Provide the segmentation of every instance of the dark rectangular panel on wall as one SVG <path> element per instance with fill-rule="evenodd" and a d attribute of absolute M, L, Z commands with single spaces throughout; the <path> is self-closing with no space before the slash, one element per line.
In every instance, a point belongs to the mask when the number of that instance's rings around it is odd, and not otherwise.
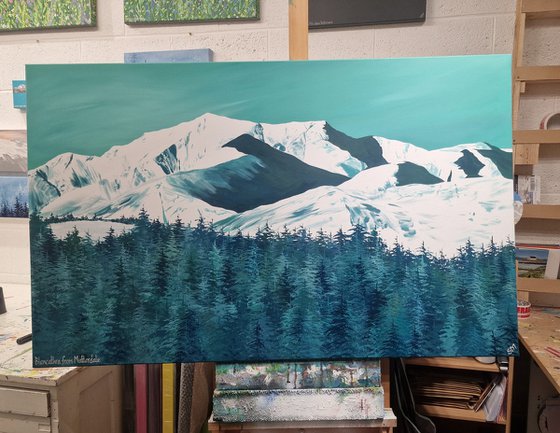
<path fill-rule="evenodd" d="M 383 24 L 407 22 L 421 22 L 425 21 L 426 13 L 426 0 L 347 0 L 343 2 L 339 0 L 309 0 L 309 28 L 339 27 L 378 24 Z"/>

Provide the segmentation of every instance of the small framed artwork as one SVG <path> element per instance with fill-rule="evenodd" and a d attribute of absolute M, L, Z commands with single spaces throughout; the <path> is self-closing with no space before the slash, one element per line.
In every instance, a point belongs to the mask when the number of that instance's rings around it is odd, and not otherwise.
<path fill-rule="evenodd" d="M 124 63 L 195 63 L 212 62 L 213 54 L 212 50 L 204 48 L 204 49 L 172 50 L 160 51 L 140 52 L 124 53 Z"/>
<path fill-rule="evenodd" d="M 26 218 L 28 215 L 28 195 L 27 172 L 27 135 L 25 130 L 0 130 L 0 218 L 7 217 Z"/>
<path fill-rule="evenodd" d="M 14 108 L 25 109 L 27 105 L 27 93 L 26 84 L 25 80 L 13 80 L 12 82 L 13 100 L 13 104 Z"/>
<path fill-rule="evenodd" d="M 95 0 L 4 0 L 0 2 L 0 31 L 11 31 L 24 30 L 47 29 L 71 27 L 88 27 L 96 25 L 96 4 Z"/>
<path fill-rule="evenodd" d="M 155 2 L 150 0 L 124 0 L 124 8 L 125 22 L 128 24 L 147 24 L 193 22 L 216 21 L 243 20 L 257 20 L 259 17 L 259 0 L 240 0 L 234 1 L 212 0 L 188 0 L 166 1 Z"/>

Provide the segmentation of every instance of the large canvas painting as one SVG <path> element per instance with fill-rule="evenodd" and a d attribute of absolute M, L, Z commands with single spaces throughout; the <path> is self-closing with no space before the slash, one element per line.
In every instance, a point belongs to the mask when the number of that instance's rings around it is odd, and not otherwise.
<path fill-rule="evenodd" d="M 28 30 L 70 27 L 92 26 L 96 26 L 96 5 L 95 0 L 2 0 L 0 3 L 0 31 Z"/>
<path fill-rule="evenodd" d="M 0 217 L 13 217 L 26 218 L 28 214 L 27 159 L 27 146 L 26 131 L 18 130 L 0 130 Z"/>
<path fill-rule="evenodd" d="M 234 1 L 212 0 L 191 0 L 161 1 L 156 2 L 151 0 L 124 0 L 124 8 L 125 22 L 129 24 L 150 23 L 190 22 L 205 21 L 248 20 L 254 20 L 259 18 L 259 4 L 258 0 L 238 0 Z"/>
<path fill-rule="evenodd" d="M 166 362 L 366 359 L 389 356 L 456 356 L 516 354 L 516 298 L 513 233 L 510 73 L 509 55 L 380 60 L 248 63 L 27 66 L 29 144 L 34 360 L 36 366 Z"/>

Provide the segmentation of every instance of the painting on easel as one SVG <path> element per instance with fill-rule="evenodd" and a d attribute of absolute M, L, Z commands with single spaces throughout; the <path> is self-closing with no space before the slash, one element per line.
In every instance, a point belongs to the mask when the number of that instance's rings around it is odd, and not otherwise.
<path fill-rule="evenodd" d="M 510 75 L 509 55 L 381 60 L 251 63 L 28 66 L 28 95 L 34 366 L 211 361 L 236 362 L 287 360 L 363 359 L 383 357 L 508 355 L 518 352 L 513 231 Z"/>

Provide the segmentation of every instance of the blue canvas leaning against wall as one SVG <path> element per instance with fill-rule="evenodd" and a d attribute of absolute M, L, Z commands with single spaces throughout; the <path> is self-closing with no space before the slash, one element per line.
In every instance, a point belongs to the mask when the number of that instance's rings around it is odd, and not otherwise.
<path fill-rule="evenodd" d="M 255 63 L 27 66 L 29 141 L 34 366 L 207 361 L 227 362 L 362 359 L 381 357 L 507 355 L 517 353 L 516 294 L 513 239 L 510 68 L 509 55 L 379 60 Z"/>

